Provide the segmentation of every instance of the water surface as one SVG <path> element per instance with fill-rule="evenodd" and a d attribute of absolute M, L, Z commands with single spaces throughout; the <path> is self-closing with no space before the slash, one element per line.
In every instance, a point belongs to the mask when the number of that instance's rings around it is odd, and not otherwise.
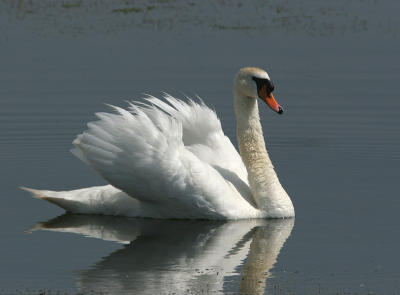
<path fill-rule="evenodd" d="M 300 21 L 302 25 L 265 21 L 260 11 L 254 21 L 255 28 L 250 28 L 247 16 L 253 10 L 245 5 L 239 18 L 224 14 L 226 8 L 197 7 L 198 23 L 181 15 L 191 15 L 187 8 L 169 28 L 163 25 L 173 8 L 153 16 L 161 25 L 155 28 L 144 21 L 143 12 L 111 13 L 117 7 L 95 8 L 101 21 L 90 20 L 92 30 L 83 20 L 88 9 L 59 7 L 42 9 L 17 7 L 2 0 L 1 5 L 10 5 L 0 14 L 4 32 L 0 45 L 0 166 L 2 191 L 0 257 L 0 293 L 35 292 L 42 289 L 74 293 L 107 290 L 110 294 L 129 293 L 217 293 L 249 290 L 255 293 L 290 294 L 397 294 L 400 287 L 398 257 L 400 227 L 397 216 L 400 206 L 397 187 L 400 161 L 399 109 L 398 19 L 393 16 L 398 4 L 394 2 L 366 1 L 339 2 L 328 7 L 308 1 L 285 6 L 281 9 L 264 8 L 267 14 L 278 18 L 281 13 L 296 15 L 309 11 L 319 33 L 314 33 L 306 21 Z M 66 216 L 36 226 L 38 230 L 26 235 L 24 231 L 62 214 L 63 210 L 31 198 L 17 186 L 63 190 L 105 184 L 102 179 L 69 153 L 74 136 L 83 131 L 87 122 L 94 119 L 94 112 L 107 110 L 105 103 L 126 106 L 125 100 L 140 98 L 143 92 L 158 95 L 164 90 L 179 97 L 197 94 L 219 114 L 225 132 L 236 145 L 235 124 L 231 93 L 233 75 L 241 66 L 254 65 L 267 69 L 276 86 L 275 97 L 285 108 L 285 114 L 279 117 L 267 108 L 261 108 L 261 117 L 268 149 L 282 183 L 294 202 L 297 219 L 290 221 L 246 221 L 240 222 L 162 221 Z M 367 20 L 366 29 L 351 24 L 355 17 Z M 325 21 L 335 25 L 324 27 Z"/>

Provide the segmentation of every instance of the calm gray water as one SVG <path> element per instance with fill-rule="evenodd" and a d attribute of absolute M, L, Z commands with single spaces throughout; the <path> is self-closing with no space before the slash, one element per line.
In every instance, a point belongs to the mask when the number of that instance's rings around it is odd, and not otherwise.
<path fill-rule="evenodd" d="M 249 293 L 256 294 L 400 294 L 399 250 L 400 245 L 399 198 L 398 186 L 400 157 L 400 82 L 398 4 L 394 1 L 354 1 L 321 4 L 317 1 L 296 1 L 290 4 L 273 1 L 266 5 L 256 1 L 245 3 L 237 1 L 201 4 L 164 1 L 106 4 L 99 0 L 93 4 L 83 1 L 74 6 L 35 1 L 28 2 L 0 1 L 0 165 L 2 205 L 0 209 L 0 294 L 36 294 L 43 290 L 68 293 L 149 294 Z M 105 103 L 126 106 L 125 100 L 140 98 L 143 92 L 158 95 L 163 90 L 179 97 L 198 94 L 219 113 L 225 133 L 236 143 L 231 91 L 233 74 L 241 67 L 250 65 L 266 68 L 276 86 L 275 96 L 287 112 L 279 117 L 267 108 L 260 110 L 268 149 L 282 183 L 293 200 L 296 211 L 296 220 L 268 220 L 229 222 L 144 220 L 109 217 L 64 215 L 61 209 L 31 197 L 18 186 L 63 190 L 105 184 L 104 180 L 69 153 L 72 141 L 94 117 L 94 112 L 107 110 Z"/>

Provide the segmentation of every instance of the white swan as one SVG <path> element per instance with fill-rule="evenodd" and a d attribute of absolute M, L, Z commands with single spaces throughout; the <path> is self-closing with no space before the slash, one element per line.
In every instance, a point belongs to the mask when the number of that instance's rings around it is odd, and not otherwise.
<path fill-rule="evenodd" d="M 88 124 L 88 130 L 77 136 L 73 143 L 76 148 L 71 152 L 103 176 L 111 185 L 59 192 L 22 188 L 31 192 L 35 196 L 53 203 L 71 212 L 93 214 L 122 215 L 136 217 L 208 219 L 279 218 L 294 216 L 294 210 L 291 200 L 281 185 L 275 172 L 266 149 L 259 117 L 258 98 L 264 101 L 275 111 L 281 114 L 283 110 L 274 99 L 272 92 L 274 87 L 267 73 L 259 68 L 243 68 L 236 75 L 234 81 L 234 104 L 237 121 L 237 135 L 240 151 L 240 156 L 230 141 L 223 133 L 220 122 L 215 113 L 201 102 L 197 103 L 191 101 L 185 103 L 166 94 L 163 101 L 151 96 L 146 98 L 147 103 L 130 103 L 129 111 L 115 106 L 116 114 L 104 113 L 96 114 L 99 120 Z"/>

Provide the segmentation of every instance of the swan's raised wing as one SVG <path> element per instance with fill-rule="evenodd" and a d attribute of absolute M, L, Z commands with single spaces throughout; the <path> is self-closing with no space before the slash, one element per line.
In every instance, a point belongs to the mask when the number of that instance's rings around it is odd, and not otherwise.
<path fill-rule="evenodd" d="M 203 161 L 208 163 L 214 167 L 220 168 L 236 174 L 241 180 L 247 184 L 247 171 L 242 161 L 240 156 L 228 137 L 223 132 L 220 121 L 214 111 L 205 105 L 203 101 L 199 98 L 197 103 L 190 99 L 186 102 L 177 99 L 165 93 L 163 101 L 153 96 L 148 96 L 146 100 L 180 122 L 182 126 L 182 139 L 185 146 Z"/>
<path fill-rule="evenodd" d="M 92 167 L 114 186 L 124 191 L 147 205 L 143 207 L 143 216 L 168 218 L 238 218 L 252 216 L 257 217 L 258 211 L 239 192 L 235 184 L 229 179 L 223 177 L 217 166 L 205 161 L 190 148 L 202 144 L 193 142 L 192 145 L 186 146 L 183 139 L 184 125 L 183 120 L 153 105 L 138 106 L 131 104 L 130 111 L 115 107 L 117 114 L 103 113 L 96 114 L 100 120 L 88 124 L 88 130 L 77 137 L 74 143 L 77 149 L 74 153 L 81 159 Z M 186 138 L 194 140 L 201 135 Z"/>

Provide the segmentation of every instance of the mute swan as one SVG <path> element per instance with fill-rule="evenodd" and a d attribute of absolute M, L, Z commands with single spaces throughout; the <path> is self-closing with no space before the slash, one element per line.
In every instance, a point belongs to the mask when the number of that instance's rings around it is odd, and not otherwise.
<path fill-rule="evenodd" d="M 163 101 L 151 96 L 146 97 L 147 103 L 130 103 L 129 111 L 115 106 L 116 113 L 97 113 L 98 121 L 88 123 L 88 130 L 77 136 L 73 143 L 75 147 L 72 153 L 95 170 L 110 183 L 110 185 L 58 192 L 25 188 L 36 197 L 46 200 L 74 213 L 117 215 L 136 217 L 207 219 L 280 218 L 295 216 L 291 200 L 281 185 L 266 150 L 258 110 L 258 98 L 267 103 L 275 112 L 282 114 L 283 110 L 272 94 L 274 87 L 266 71 L 256 68 L 247 67 L 239 70 L 234 79 L 234 106 L 237 122 L 237 133 L 240 155 L 222 131 L 221 124 L 215 113 L 202 102 L 197 103 L 191 100 L 187 103 L 176 99 L 166 93 Z"/>

